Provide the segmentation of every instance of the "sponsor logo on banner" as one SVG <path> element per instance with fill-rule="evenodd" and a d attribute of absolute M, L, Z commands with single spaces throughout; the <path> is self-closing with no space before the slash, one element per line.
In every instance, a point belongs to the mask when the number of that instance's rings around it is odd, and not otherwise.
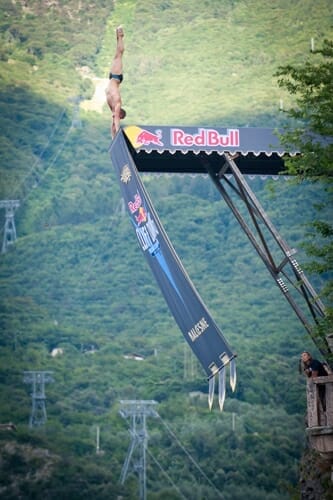
<path fill-rule="evenodd" d="M 146 146 L 152 144 L 160 146 L 164 145 L 162 141 L 161 143 L 162 134 L 161 130 L 157 130 L 153 133 L 147 130 L 143 129 L 139 134 L 136 139 L 136 143 L 144 145 Z"/>
<path fill-rule="evenodd" d="M 236 128 L 225 129 L 226 133 L 221 133 L 221 131 L 213 128 L 198 128 L 196 132 L 191 133 L 186 131 L 182 128 L 175 128 L 171 127 L 168 131 L 170 135 L 170 144 L 163 142 L 163 129 L 157 129 L 153 131 L 136 126 L 130 126 L 125 129 L 127 137 L 129 138 L 135 149 L 146 146 L 169 147 L 186 148 L 190 147 L 199 148 L 209 147 L 218 148 L 236 148 L 240 147 L 240 129 Z"/>
<path fill-rule="evenodd" d="M 187 333 L 192 342 L 194 342 L 209 328 L 209 324 L 206 318 L 202 317 L 197 323 L 193 325 L 193 326 Z"/>
<path fill-rule="evenodd" d="M 125 132 L 131 143 L 135 149 L 145 146 L 153 145 L 158 146 L 164 146 L 164 144 L 161 139 L 162 139 L 162 131 L 159 129 L 152 131 L 136 126 L 129 126 L 125 128 Z"/>
<path fill-rule="evenodd" d="M 125 164 L 123 168 L 122 169 L 120 177 L 121 182 L 122 182 L 126 184 L 131 180 L 131 175 L 132 177 L 131 171 L 128 165 L 129 164 Z"/>
<path fill-rule="evenodd" d="M 179 128 L 171 128 L 170 133 L 170 141 L 172 146 L 209 146 L 236 147 L 240 147 L 240 138 L 239 129 L 228 129 L 226 134 L 220 134 L 218 130 L 212 129 L 199 128 L 197 133 L 193 134 L 187 133 L 183 130 Z"/>
<path fill-rule="evenodd" d="M 148 250 L 153 256 L 158 248 L 159 249 L 158 235 L 159 233 L 157 226 L 150 213 L 146 209 L 143 204 L 142 199 L 138 191 L 133 198 L 135 199 L 128 202 L 128 206 L 129 210 L 133 217 L 132 219 L 135 226 L 137 238 L 142 249 L 144 251 Z"/>

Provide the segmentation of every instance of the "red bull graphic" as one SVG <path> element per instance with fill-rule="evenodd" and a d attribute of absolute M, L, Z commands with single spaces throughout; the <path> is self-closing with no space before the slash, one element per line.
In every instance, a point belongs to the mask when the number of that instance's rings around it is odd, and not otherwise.
<path fill-rule="evenodd" d="M 137 192 L 134 197 L 134 201 L 129 201 L 128 203 L 128 207 L 130 211 L 131 215 L 132 214 L 138 213 L 135 216 L 136 223 L 137 223 L 139 227 L 141 224 L 146 223 L 148 218 L 147 215 L 146 209 L 142 206 L 142 200 L 140 194 Z"/>
<path fill-rule="evenodd" d="M 142 206 L 142 202 L 140 194 L 138 192 L 135 194 L 134 201 L 129 201 L 128 203 L 128 207 L 131 213 L 132 214 L 133 214 Z"/>
<path fill-rule="evenodd" d="M 130 125 L 125 127 L 124 131 L 127 138 L 135 150 L 151 152 L 156 150 L 160 153 L 167 152 L 174 153 L 175 151 L 190 152 L 215 152 L 222 153 L 223 151 L 234 152 L 242 152 L 245 156 L 250 152 L 256 155 L 263 153 L 270 157 L 273 152 L 281 156 L 285 153 L 285 149 L 281 145 L 277 136 L 277 131 L 270 129 L 259 129 L 252 127 L 239 128 L 233 127 L 198 127 L 176 126 L 167 127 L 165 126 L 146 126 L 142 127 L 134 125 Z M 260 164 L 256 173 L 262 173 Z M 274 165 L 272 173 L 277 173 Z"/>
<path fill-rule="evenodd" d="M 140 225 L 147 222 L 147 215 L 146 211 L 144 207 L 140 207 L 138 210 L 138 215 L 135 216 L 136 222 Z"/>
<path fill-rule="evenodd" d="M 162 134 L 161 130 L 156 130 L 156 133 L 153 133 L 147 130 L 142 130 L 136 138 L 136 142 L 138 143 L 146 146 L 152 144 L 160 146 L 164 146 L 163 142 L 161 142 Z"/>
<path fill-rule="evenodd" d="M 170 133 L 170 142 L 172 146 L 207 146 L 238 147 L 240 146 L 239 129 L 228 129 L 226 134 L 222 134 L 218 131 L 214 129 L 206 129 L 202 128 L 198 129 L 198 133 L 194 134 L 187 133 L 183 130 L 179 128 L 171 128 Z"/>
<path fill-rule="evenodd" d="M 135 149 L 142 148 L 147 147 L 145 146 L 165 147 L 164 141 L 162 141 L 163 134 L 163 127 L 158 127 L 158 130 L 151 127 L 147 128 L 143 128 L 135 125 L 130 125 L 125 128 L 126 135 Z"/>

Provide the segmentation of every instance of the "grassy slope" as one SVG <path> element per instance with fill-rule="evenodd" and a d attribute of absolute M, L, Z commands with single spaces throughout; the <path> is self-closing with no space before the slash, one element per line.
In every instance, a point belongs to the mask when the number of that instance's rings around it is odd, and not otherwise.
<path fill-rule="evenodd" d="M 317 43 L 330 32 L 332 17 L 332 6 L 328 0 L 296 2 L 292 4 L 286 0 L 275 2 L 269 0 L 249 1 L 215 1 L 203 2 L 199 0 L 157 2 L 151 0 L 118 2 L 110 23 L 99 59 L 102 70 L 106 72 L 114 46 L 114 27 L 121 22 L 126 30 L 125 79 L 122 92 L 129 114 L 127 120 L 136 123 L 169 124 L 222 124 L 274 126 L 280 119 L 278 110 L 280 97 L 288 100 L 278 87 L 273 75 L 279 65 L 304 59 L 309 54 L 310 36 L 314 37 Z"/>

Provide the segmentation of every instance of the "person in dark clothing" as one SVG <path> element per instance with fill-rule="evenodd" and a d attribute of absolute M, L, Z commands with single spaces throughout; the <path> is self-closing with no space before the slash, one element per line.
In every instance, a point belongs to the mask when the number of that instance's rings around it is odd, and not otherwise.
<path fill-rule="evenodd" d="M 301 356 L 301 360 L 304 368 L 303 369 L 307 377 L 311 378 L 318 377 L 327 376 L 328 374 L 323 364 L 319 360 L 313 359 L 311 354 L 305 350 Z M 326 405 L 325 384 L 318 384 L 318 393 L 320 401 L 324 411 L 326 411 Z"/>
<path fill-rule="evenodd" d="M 301 356 L 301 358 L 304 368 L 304 373 L 309 377 L 327 376 L 327 372 L 323 364 L 319 361 L 315 359 L 313 359 L 310 353 L 306 351 L 304 351 Z"/>

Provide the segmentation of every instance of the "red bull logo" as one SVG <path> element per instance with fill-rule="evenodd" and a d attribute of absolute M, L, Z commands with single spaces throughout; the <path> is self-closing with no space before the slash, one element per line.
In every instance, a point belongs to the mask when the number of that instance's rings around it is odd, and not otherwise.
<path fill-rule="evenodd" d="M 139 225 L 147 222 L 147 213 L 144 207 L 140 207 L 138 211 L 138 215 L 135 216 L 136 221 L 138 224 Z"/>
<path fill-rule="evenodd" d="M 192 127 L 187 129 L 187 133 L 183 128 L 164 128 L 153 130 L 144 129 L 137 126 L 128 126 L 125 130 L 127 136 L 135 149 L 148 146 L 167 148 L 188 148 L 193 147 L 193 149 L 216 148 L 240 148 L 240 129 L 234 128 L 226 129 L 222 129 L 225 133 L 221 133 L 221 129 L 203 128 L 193 129 Z M 162 139 L 163 133 L 169 137 L 166 139 L 167 145 Z"/>
<path fill-rule="evenodd" d="M 239 129 L 228 129 L 226 134 L 220 134 L 217 130 L 200 128 L 196 134 L 191 134 L 184 132 L 184 130 L 176 128 L 172 128 L 170 132 L 170 140 L 172 146 L 207 146 L 238 147 L 240 146 Z"/>
<path fill-rule="evenodd" d="M 135 215 L 135 219 L 138 225 L 142 224 L 147 222 L 147 213 L 145 209 L 142 205 L 142 201 L 141 197 L 139 193 L 136 193 L 134 197 L 134 201 L 129 201 L 128 203 L 128 207 L 131 213 L 131 214 L 135 214 L 137 211 L 137 215 Z"/>
<path fill-rule="evenodd" d="M 136 193 L 134 197 L 134 201 L 129 201 L 128 203 L 128 207 L 132 215 L 134 213 L 141 207 L 142 203 L 141 197 L 139 193 Z"/>
<path fill-rule="evenodd" d="M 160 146 L 164 146 L 163 142 L 161 142 L 162 134 L 161 130 L 156 130 L 155 132 L 157 133 L 153 133 L 147 130 L 143 129 L 138 135 L 136 138 L 136 143 L 138 143 L 146 146 L 152 144 Z"/>
<path fill-rule="evenodd" d="M 141 148 L 143 146 L 147 146 L 151 145 L 163 147 L 164 145 L 162 138 L 163 133 L 161 129 L 153 130 L 148 130 L 135 125 L 131 125 L 127 127 L 126 126 L 125 131 L 126 135 L 135 149 Z"/>

